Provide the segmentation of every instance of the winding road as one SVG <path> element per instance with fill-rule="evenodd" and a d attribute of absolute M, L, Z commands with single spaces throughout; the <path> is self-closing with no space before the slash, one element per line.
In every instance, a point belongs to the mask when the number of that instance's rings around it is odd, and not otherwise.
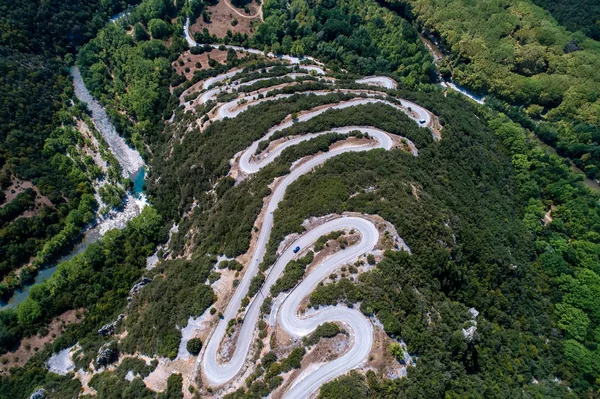
<path fill-rule="evenodd" d="M 303 319 L 296 317 L 296 310 L 289 314 L 284 310 L 293 305 L 293 298 L 303 298 L 309 294 L 314 287 L 313 280 L 320 281 L 319 275 L 327 276 L 331 269 L 343 264 L 355 261 L 361 255 L 373 249 L 378 239 L 378 231 L 369 220 L 352 217 L 340 217 L 309 231 L 291 245 L 278 260 L 269 273 L 263 286 L 247 309 L 233 356 L 226 364 L 217 363 L 217 354 L 220 343 L 225 336 L 229 320 L 237 318 L 242 298 L 247 294 L 251 279 L 258 271 L 263 258 L 273 225 L 273 214 L 282 200 L 288 187 L 300 177 L 332 158 L 347 152 L 367 151 L 376 148 L 391 149 L 393 142 L 389 134 L 379 131 L 369 130 L 378 144 L 374 144 L 340 147 L 308 159 L 295 168 L 279 182 L 269 201 L 256 245 L 256 249 L 241 281 L 203 352 L 199 358 L 206 380 L 212 385 L 221 385 L 233 379 L 243 367 L 250 347 L 263 300 L 284 269 L 289 260 L 296 256 L 292 249 L 297 245 L 304 248 L 328 232 L 347 229 L 354 229 L 362 234 L 360 242 L 343 251 L 337 253 L 318 266 L 319 272 L 295 289 L 290 297 L 291 305 L 286 305 L 279 314 L 287 316 L 280 320 L 282 327 L 293 336 L 300 337 L 309 333 L 325 321 L 342 321 L 348 324 L 356 342 L 361 342 L 337 360 L 327 365 L 328 373 L 311 374 L 296 385 L 299 392 L 311 393 L 301 387 L 319 386 L 323 382 L 353 368 L 364 361 L 370 351 L 372 342 L 372 327 L 369 321 L 357 311 L 335 307 L 316 313 L 317 317 Z M 249 173 L 258 169 L 250 168 L 243 171 Z M 252 153 L 253 144 L 245 153 Z M 287 396 L 300 399 L 303 395 Z"/>
<path fill-rule="evenodd" d="M 197 368 L 208 386 L 220 386 L 234 379 L 245 369 L 250 348 L 255 339 L 256 326 L 260 315 L 260 308 L 271 287 L 279 278 L 288 262 L 301 254 L 295 254 L 292 249 L 298 246 L 306 250 L 320 237 L 332 231 L 354 230 L 361 235 L 357 243 L 327 257 L 288 295 L 282 303 L 273 309 L 278 325 L 293 338 L 300 338 L 309 334 L 324 322 L 343 322 L 350 334 L 350 349 L 333 361 L 320 365 L 314 370 L 306 371 L 294 381 L 283 396 L 287 398 L 306 398 L 318 390 L 321 385 L 360 365 L 367 360 L 373 344 L 373 325 L 360 311 L 341 306 L 326 307 L 305 316 L 297 315 L 300 302 L 313 291 L 317 284 L 342 265 L 354 262 L 376 247 L 380 234 L 372 221 L 361 217 L 340 216 L 326 222 L 304 233 L 286 248 L 268 272 L 264 284 L 245 309 L 241 309 L 241 301 L 247 295 L 252 278 L 259 272 L 259 266 L 263 260 L 274 223 L 274 213 L 283 199 L 288 187 L 303 175 L 310 172 L 330 159 L 345 153 L 375 150 L 390 150 L 400 138 L 416 157 L 419 151 L 411 141 L 370 126 L 349 126 L 277 140 L 270 144 L 268 151 L 255 155 L 260 142 L 296 123 L 307 121 L 331 109 L 341 109 L 369 103 L 382 103 L 393 107 L 403 112 L 421 126 L 429 127 L 434 137 L 440 139 L 432 126 L 433 114 L 421 106 L 399 98 L 394 102 L 378 98 L 388 93 L 359 90 L 341 89 L 337 92 L 349 93 L 363 96 L 327 106 L 321 106 L 304 112 L 293 121 L 289 117 L 266 132 L 264 136 L 250 145 L 238 158 L 239 177 L 256 173 L 273 161 L 286 149 L 299 143 L 330 132 L 345 134 L 356 131 L 368 134 L 372 140 L 356 142 L 343 142 L 326 152 L 306 157 L 294 163 L 289 174 L 282 177 L 278 180 L 263 210 L 264 217 L 252 255 L 241 280 L 216 326 L 209 337 L 197 360 Z M 294 94 L 281 94 L 260 99 L 254 93 L 221 105 L 212 113 L 211 120 L 235 117 L 253 105 L 266 101 L 274 101 Z M 235 349 L 229 360 L 221 362 L 218 355 L 220 346 L 227 333 L 228 323 L 240 317 L 244 319 L 235 343 Z M 203 103 L 213 99 L 223 88 L 209 89 L 215 83 L 235 76 L 240 70 L 235 70 L 206 81 L 203 86 L 207 91 L 199 99 Z M 396 83 L 386 77 L 367 77 L 356 82 L 394 88 Z M 324 90 L 296 93 L 306 95 L 325 95 L 332 92 Z M 244 83 L 248 86 L 261 79 Z M 301 74 L 291 74 L 295 78 Z"/>

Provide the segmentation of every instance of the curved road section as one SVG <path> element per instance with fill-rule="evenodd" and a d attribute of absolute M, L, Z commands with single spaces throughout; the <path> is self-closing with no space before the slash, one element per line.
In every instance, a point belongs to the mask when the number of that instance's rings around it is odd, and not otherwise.
<path fill-rule="evenodd" d="M 432 126 L 433 115 L 426 109 L 400 98 L 393 102 L 379 98 L 388 94 L 363 90 L 340 89 L 339 92 L 351 93 L 362 96 L 350 100 L 319 107 L 305 112 L 294 121 L 289 119 L 273 127 L 260 139 L 251 144 L 239 157 L 239 169 L 242 174 L 254 174 L 273 161 L 287 148 L 320 135 L 332 132 L 346 134 L 357 130 L 368 134 L 372 141 L 353 143 L 347 142 L 326 152 L 304 158 L 293 166 L 290 173 L 278 181 L 267 204 L 264 218 L 252 256 L 247 266 L 246 271 L 217 325 L 197 360 L 199 366 L 208 385 L 219 386 L 231 381 L 243 370 L 254 335 L 262 303 L 290 260 L 297 256 L 292 250 L 297 246 L 307 248 L 320 237 L 332 231 L 345 230 L 354 230 L 360 233 L 359 242 L 326 258 L 292 291 L 278 309 L 273 309 L 277 322 L 291 337 L 300 338 L 312 333 L 323 322 L 343 322 L 351 334 L 351 348 L 341 356 L 296 379 L 284 396 L 292 399 L 308 397 L 326 382 L 358 366 L 368 358 L 373 342 L 373 328 L 369 320 L 358 311 L 342 306 L 328 307 L 304 316 L 298 316 L 298 309 L 302 300 L 311 293 L 318 284 L 340 265 L 352 263 L 375 247 L 379 238 L 378 230 L 371 221 L 358 217 L 341 216 L 316 227 L 301 236 L 285 250 L 267 274 L 265 282 L 246 309 L 233 354 L 227 361 L 220 362 L 218 358 L 219 347 L 226 333 L 229 321 L 239 317 L 242 299 L 247 295 L 251 280 L 259 270 L 273 226 L 273 214 L 283 199 L 288 187 L 301 176 L 310 172 L 330 159 L 344 153 L 368 151 L 375 149 L 390 150 L 394 145 L 394 136 L 377 128 L 366 126 L 349 126 L 278 140 L 270 144 L 268 151 L 255 155 L 260 142 L 295 123 L 309 120 L 331 109 L 340 109 L 368 103 L 384 103 L 404 112 L 419 125 L 430 127 L 435 138 L 439 138 Z M 294 94 L 282 94 L 260 99 L 251 95 L 221 105 L 211 119 L 234 118 L 250 106 L 266 101 L 289 97 Z M 203 86 L 206 91 L 200 101 L 205 102 L 216 96 L 217 91 L 209 89 L 211 85 L 234 76 L 240 71 L 235 70 L 206 81 Z M 385 77 L 367 77 L 356 82 L 391 88 L 395 87 L 395 81 Z M 417 149 L 410 140 L 403 138 L 414 156 L 418 155 Z M 326 95 L 331 91 L 313 91 L 295 94 L 314 95 Z M 190 40 L 186 25 L 185 34 Z"/>
<path fill-rule="evenodd" d="M 299 317 L 297 313 L 298 305 L 324 277 L 340 265 L 356 261 L 360 256 L 374 248 L 378 240 L 378 231 L 371 221 L 356 217 L 340 217 L 319 226 L 307 232 L 289 246 L 271 269 L 264 284 L 247 309 L 233 356 L 224 364 L 217 360 L 218 347 L 225 336 L 229 320 L 237 318 L 241 303 L 248 291 L 251 278 L 255 276 L 263 259 L 273 225 L 273 214 L 282 200 L 288 187 L 300 177 L 330 159 L 343 153 L 367 151 L 377 148 L 388 150 L 393 147 L 394 142 L 390 134 L 372 127 L 350 126 L 294 138 L 281 143 L 261 160 L 254 162 L 251 155 L 256 151 L 258 141 L 254 142 L 240 157 L 240 171 L 247 174 L 255 173 L 275 159 L 284 149 L 303 141 L 331 131 L 346 134 L 355 130 L 370 134 L 375 142 L 343 146 L 305 159 L 278 183 L 269 201 L 254 253 L 242 279 L 217 326 L 198 360 L 207 382 L 214 386 L 221 385 L 235 378 L 244 366 L 260 314 L 260 307 L 271 286 L 277 281 L 289 260 L 296 256 L 292 251 L 295 246 L 305 248 L 322 236 L 332 231 L 353 229 L 361 234 L 360 242 L 324 260 L 292 293 L 283 304 L 278 314 L 278 321 L 283 329 L 292 336 L 301 337 L 310 333 L 319 325 L 327 321 L 340 321 L 347 325 L 354 343 L 348 352 L 337 359 L 319 367 L 317 371 L 310 373 L 292 386 L 286 396 L 290 398 L 307 397 L 324 383 L 354 368 L 366 360 L 371 349 L 373 338 L 372 324 L 358 311 L 342 307 L 330 307 L 317 312 L 309 317 Z M 266 135 L 271 135 L 287 126 L 287 121 L 270 130 Z M 323 110 L 316 110 L 303 115 L 304 121 L 319 114 Z M 412 154 L 417 154 L 415 147 Z"/>
<path fill-rule="evenodd" d="M 262 294 L 257 294 L 247 310 L 236 345 L 235 351 L 229 362 L 222 364 L 217 363 L 217 354 L 220 343 L 225 335 L 229 320 L 236 318 L 240 307 L 242 298 L 246 296 L 250 285 L 250 280 L 258 272 L 260 263 L 262 262 L 273 225 L 273 214 L 284 197 L 287 187 L 303 175 L 309 172 L 329 159 L 344 153 L 366 151 L 376 148 L 390 149 L 393 144 L 392 139 L 386 134 L 382 142 L 376 136 L 377 144 L 353 146 L 338 148 L 311 158 L 297 167 L 289 174 L 283 177 L 275 189 L 268 204 L 265 216 L 256 245 L 256 249 L 247 267 L 246 272 L 228 305 L 210 339 L 201 357 L 202 367 L 205 377 L 211 385 L 221 385 L 235 377 L 242 367 L 247 356 L 256 324 L 259 315 L 264 293 L 268 293 L 271 286 L 279 276 L 285 264 L 272 269 L 261 290 Z M 298 245 L 317 240 L 323 233 L 316 230 L 312 230 L 304 235 Z M 336 230 L 336 226 L 330 223 L 331 231 Z M 358 229 L 364 237 L 366 232 Z M 309 292 L 300 294 L 306 296 Z"/>

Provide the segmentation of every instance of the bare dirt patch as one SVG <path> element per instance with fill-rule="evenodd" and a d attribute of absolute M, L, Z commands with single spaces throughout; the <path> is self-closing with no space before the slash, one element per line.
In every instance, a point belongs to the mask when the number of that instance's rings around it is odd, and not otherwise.
<path fill-rule="evenodd" d="M 17 197 L 17 195 L 29 188 L 33 189 L 36 192 L 35 205 L 34 209 L 23 212 L 19 217 L 29 217 L 37 215 L 43 206 L 53 207 L 52 202 L 47 197 L 42 195 L 37 187 L 32 182 L 21 180 L 15 177 L 12 177 L 11 184 L 5 191 L 5 202 L 0 205 L 0 209 L 5 206 Z"/>
<path fill-rule="evenodd" d="M 185 75 L 186 79 L 189 80 L 193 77 L 194 72 L 201 69 L 212 69 L 209 64 L 209 57 L 220 64 L 226 64 L 227 54 L 227 50 L 212 49 L 212 51 L 194 55 L 187 51 L 181 54 L 178 59 L 171 64 L 175 69 L 177 74 L 181 75 Z M 239 59 L 246 55 L 242 52 L 236 52 Z M 200 63 L 200 67 L 195 66 L 198 61 Z M 191 92 L 186 93 L 191 95 Z"/>
<path fill-rule="evenodd" d="M 200 16 L 190 28 L 191 36 L 196 32 L 203 32 L 204 28 L 208 29 L 209 33 L 221 38 L 225 37 L 228 29 L 234 34 L 236 33 L 245 34 L 251 37 L 254 30 L 253 26 L 256 22 L 260 21 L 262 17 L 262 13 L 258 4 L 254 2 L 248 3 L 249 14 L 245 13 L 244 9 L 235 7 L 227 0 L 223 0 L 214 6 L 207 7 L 206 11 L 210 16 L 211 22 L 207 23 Z M 237 19 L 237 23 L 233 22 Z"/>
<path fill-rule="evenodd" d="M 373 370 L 387 378 L 398 378 L 404 376 L 407 366 L 400 363 L 391 353 L 389 349 L 390 345 L 397 342 L 389 337 L 380 327 L 374 325 L 374 336 L 373 345 L 367 362 L 364 366 L 360 367 L 360 371 L 366 372 L 368 370 Z"/>
<path fill-rule="evenodd" d="M 309 373 L 313 372 L 315 368 L 319 367 L 322 364 L 327 363 L 337 358 L 345 353 L 350 347 L 351 342 L 348 336 L 344 334 L 339 334 L 332 338 L 322 338 L 319 343 L 309 350 L 302 360 L 300 369 L 296 369 L 283 376 L 285 380 L 283 384 L 274 391 L 271 397 L 274 399 L 282 398 L 285 392 L 291 387 L 295 380 L 302 378 Z"/>
<path fill-rule="evenodd" d="M 556 209 L 556 206 L 555 205 L 551 205 L 550 209 L 546 212 L 543 219 L 542 218 L 542 222 L 544 226 L 552 222 L 553 220 L 552 215 L 551 217 L 552 212 Z"/>
<path fill-rule="evenodd" d="M 48 332 L 45 336 L 38 335 L 26 338 L 21 341 L 19 348 L 14 351 L 0 356 L 0 375 L 6 375 L 10 374 L 9 370 L 13 367 L 21 367 L 39 350 L 47 343 L 50 343 L 64 331 L 66 326 L 79 321 L 78 314 L 80 318 L 82 309 L 70 310 L 57 317 L 47 326 Z"/>

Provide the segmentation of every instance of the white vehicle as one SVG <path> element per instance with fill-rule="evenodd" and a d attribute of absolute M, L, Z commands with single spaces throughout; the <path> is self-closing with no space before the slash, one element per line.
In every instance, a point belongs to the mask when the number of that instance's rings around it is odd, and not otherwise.
<path fill-rule="evenodd" d="M 421 124 L 425 124 L 426 122 L 426 120 L 424 119 L 420 119 L 419 122 Z"/>

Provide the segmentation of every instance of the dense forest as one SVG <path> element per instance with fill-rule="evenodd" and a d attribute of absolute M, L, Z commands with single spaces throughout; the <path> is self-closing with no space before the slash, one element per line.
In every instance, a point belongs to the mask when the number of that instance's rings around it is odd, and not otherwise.
<path fill-rule="evenodd" d="M 283 0 L 266 0 L 263 6 L 265 22 L 258 27 L 250 42 L 256 48 L 266 48 L 278 53 L 301 55 L 309 54 L 337 68 L 345 68 L 350 71 L 364 75 L 371 75 L 377 73 L 391 74 L 400 82 L 412 88 L 428 83 L 435 79 L 435 69 L 432 58 L 419 39 L 418 32 L 403 19 L 372 1 L 336 0 L 318 2 L 304 1 L 295 1 L 289 8 Z"/>
<path fill-rule="evenodd" d="M 580 0 L 576 3 L 564 0 L 532 0 L 535 4 L 548 10 L 559 23 L 572 31 L 580 31 L 584 33 L 595 40 L 600 40 L 600 4 L 594 0 Z"/>
<path fill-rule="evenodd" d="M 586 37 L 579 33 L 571 33 L 561 26 L 544 10 L 527 1 L 506 2 L 494 0 L 475 2 L 460 0 L 390 0 L 389 4 L 417 22 L 424 33 L 440 40 L 441 44 L 451 55 L 441 62 L 440 72 L 446 77 L 479 93 L 491 95 L 518 107 L 529 117 L 533 119 L 538 136 L 562 155 L 571 158 L 591 179 L 600 177 L 600 155 L 597 149 L 600 120 L 599 85 L 600 43 Z"/>
<path fill-rule="evenodd" d="M 77 57 L 86 85 L 95 98 L 102 102 L 118 131 L 145 157 L 149 156 L 147 144 L 153 141 L 161 128 L 159 122 L 167 108 L 167 103 L 170 97 L 169 86 L 178 80 L 171 65 L 181 52 L 187 49 L 187 44 L 180 34 L 172 35 L 182 31 L 182 24 L 171 24 L 170 20 L 179 13 L 177 7 L 171 1 L 148 1 L 143 3 L 121 21 L 108 25 L 92 40 L 83 47 Z M 169 45 L 165 42 L 171 37 Z"/>

